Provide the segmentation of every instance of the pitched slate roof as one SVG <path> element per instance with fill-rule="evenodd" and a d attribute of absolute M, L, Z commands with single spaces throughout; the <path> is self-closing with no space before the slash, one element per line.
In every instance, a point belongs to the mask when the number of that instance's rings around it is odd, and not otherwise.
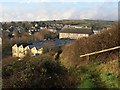
<path fill-rule="evenodd" d="M 20 47 L 18 46 L 22 45 L 24 49 L 26 46 L 29 46 L 30 49 L 34 47 L 36 47 L 38 49 L 42 48 L 41 45 L 43 43 L 40 42 L 36 42 L 38 43 L 18 43 L 17 46 Z"/>
<path fill-rule="evenodd" d="M 31 43 L 17 43 L 18 48 L 21 44 L 24 48 L 25 47 L 29 45 L 34 45 Z"/>
<path fill-rule="evenodd" d="M 48 47 L 43 47 L 45 43 L 54 42 L 52 43 L 56 46 L 55 47 L 61 46 L 67 44 L 68 44 L 74 41 L 75 40 L 70 40 L 64 39 L 66 40 L 62 39 L 59 39 L 55 38 L 57 39 L 43 41 L 39 42 L 38 40 L 38 42 L 28 43 L 17 43 L 17 47 L 20 47 L 18 46 L 22 45 L 24 49 L 26 46 L 29 46 L 30 49 L 34 47 L 37 49 L 44 48 L 50 48 Z"/>
<path fill-rule="evenodd" d="M 85 29 L 73 28 L 66 28 L 68 29 L 64 29 L 59 32 L 64 33 L 73 33 L 86 34 L 93 34 L 93 31 L 90 29 Z"/>

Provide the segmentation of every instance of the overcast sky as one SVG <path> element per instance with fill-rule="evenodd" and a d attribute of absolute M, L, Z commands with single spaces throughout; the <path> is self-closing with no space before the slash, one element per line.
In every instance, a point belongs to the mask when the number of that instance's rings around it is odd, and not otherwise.
<path fill-rule="evenodd" d="M 48 20 L 52 20 L 69 19 L 93 19 L 110 20 L 117 20 L 118 18 L 118 4 L 117 0 L 111 0 L 111 2 L 108 2 L 104 0 L 100 2 L 100 0 L 97 0 L 98 2 L 84 0 L 84 2 L 81 0 L 80 1 L 76 0 L 69 0 L 69 2 L 66 1 L 68 0 L 58 0 L 56 3 L 55 0 L 51 2 L 50 0 L 17 0 L 12 0 L 11 2 L 7 0 L 1 0 L 0 3 L 0 21 L 33 21 Z"/>

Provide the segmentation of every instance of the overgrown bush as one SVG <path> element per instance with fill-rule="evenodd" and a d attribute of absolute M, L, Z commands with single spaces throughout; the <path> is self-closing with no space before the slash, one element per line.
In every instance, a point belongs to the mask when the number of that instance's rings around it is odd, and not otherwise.
<path fill-rule="evenodd" d="M 57 63 L 51 60 L 37 59 L 34 60 L 29 58 L 29 60 L 25 60 L 17 61 L 8 65 L 4 66 L 3 69 L 3 88 L 71 88 L 75 87 L 75 81 L 72 77 L 70 73 L 68 73 L 67 69 L 64 67 L 59 64 L 61 63 Z M 11 83 L 8 83 L 9 82 Z"/>
<path fill-rule="evenodd" d="M 80 64 L 87 63 L 91 60 L 95 60 L 99 55 L 99 59 L 102 58 L 103 60 L 107 58 L 106 56 L 110 56 L 109 55 L 111 52 L 110 50 L 110 52 L 106 52 L 101 54 L 97 54 L 89 57 L 89 59 L 86 57 L 80 58 L 80 54 L 81 55 L 97 51 L 106 49 L 114 47 L 120 45 L 118 41 L 119 41 L 119 35 L 120 29 L 119 31 L 118 26 L 114 26 L 113 28 L 109 30 L 105 30 L 100 33 L 95 35 L 91 35 L 90 37 L 86 38 L 82 38 L 78 40 L 72 44 L 68 46 L 68 45 L 63 48 L 63 51 L 61 55 L 61 61 L 67 68 L 69 64 L 70 66 L 74 67 L 75 67 L 75 66 Z M 113 52 L 115 51 L 112 52 L 114 54 Z"/>

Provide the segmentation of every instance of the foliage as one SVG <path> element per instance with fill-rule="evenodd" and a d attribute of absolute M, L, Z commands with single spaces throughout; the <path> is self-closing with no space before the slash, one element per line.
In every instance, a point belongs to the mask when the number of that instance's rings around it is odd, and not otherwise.
<path fill-rule="evenodd" d="M 119 45 L 118 40 L 119 39 L 118 36 L 119 32 L 118 34 L 119 31 L 116 25 L 114 28 L 113 26 L 113 28 L 109 30 L 105 30 L 98 34 L 89 36 L 89 38 L 81 38 L 75 42 L 70 45 L 65 46 L 63 49 L 63 51 L 61 55 L 61 60 L 63 61 L 61 61 L 67 68 L 68 66 L 68 64 L 72 66 L 73 67 L 74 67 L 78 64 L 89 63 L 89 61 L 93 60 L 95 60 L 97 58 L 101 59 L 102 60 L 103 60 L 109 57 L 110 58 L 111 58 L 113 57 L 109 56 L 110 52 L 112 56 L 115 52 L 118 52 L 116 51 L 103 53 L 98 55 L 97 54 L 89 57 L 89 59 L 88 61 L 87 57 L 80 58 L 80 55 L 93 52 L 106 49 L 114 47 Z"/>
<path fill-rule="evenodd" d="M 20 61 L 16 61 L 11 64 L 7 65 L 3 67 L 3 88 L 34 88 L 63 88 L 74 87 L 75 84 L 73 79 L 71 75 L 68 73 L 67 69 L 62 66 L 58 63 L 55 62 L 51 60 L 45 60 L 42 58 L 37 59 L 37 58 L 34 60 L 29 58 L 29 60 L 25 58 L 24 59 Z M 7 83 L 10 82 L 9 84 Z"/>
<path fill-rule="evenodd" d="M 79 88 L 95 88 L 95 86 L 93 82 L 93 80 L 92 82 L 89 78 L 88 80 L 83 80 L 85 81 L 81 82 L 80 86 L 77 87 Z"/>
<path fill-rule="evenodd" d="M 80 88 L 119 88 L 119 84 L 118 83 L 119 79 L 117 74 L 113 72 L 108 71 L 110 70 L 106 71 L 104 69 L 110 68 L 108 67 L 103 67 L 102 71 L 101 72 L 98 68 L 99 66 L 103 66 L 103 63 L 100 63 L 100 60 L 99 62 L 97 61 L 98 62 L 92 61 L 94 62 L 91 62 L 87 65 L 81 65 L 73 70 L 77 73 L 76 75 L 77 79 L 75 80 L 78 80 L 77 87 Z M 116 67 L 118 66 L 116 65 L 115 65 Z M 106 66 L 106 63 L 105 64 Z"/>
<path fill-rule="evenodd" d="M 106 86 L 106 88 L 116 88 L 114 87 L 118 88 L 118 79 L 115 77 L 116 76 L 111 73 L 102 73 L 101 72 L 100 77 L 102 81 L 102 83 L 103 81 Z"/>
<path fill-rule="evenodd" d="M 17 57 L 16 60 L 12 60 L 15 59 L 15 58 L 11 58 L 5 59 L 12 62 L 7 63 L 6 65 L 4 61 L 3 70 L 3 87 L 6 88 L 46 88 L 53 88 L 51 87 L 58 88 L 92 88 L 90 89 L 95 88 L 118 88 L 118 78 L 117 74 L 113 71 L 114 72 L 111 72 L 108 70 L 111 65 L 113 68 L 112 63 L 117 69 L 117 64 L 114 64 L 118 61 L 116 59 L 115 63 L 114 61 L 105 63 L 100 62 L 100 60 L 96 60 L 91 62 L 88 64 L 83 64 L 78 66 L 74 68 L 70 68 L 68 69 L 63 66 L 60 62 L 53 61 L 53 55 L 56 53 L 52 51 L 51 53 L 46 53 L 43 55 L 38 56 L 34 57 L 27 56 L 22 59 L 24 60 L 19 61 L 18 62 Z M 112 70 L 111 68 L 110 70 Z M 8 83 L 9 81 L 9 85 Z M 103 69 L 100 69 L 101 68 Z"/>

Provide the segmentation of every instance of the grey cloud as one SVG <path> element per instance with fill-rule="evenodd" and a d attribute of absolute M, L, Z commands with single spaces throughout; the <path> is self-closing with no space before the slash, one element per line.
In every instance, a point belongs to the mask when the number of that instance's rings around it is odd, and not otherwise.
<path fill-rule="evenodd" d="M 116 20 L 118 16 L 117 15 L 117 10 L 112 10 L 112 11 L 107 8 L 97 8 L 90 10 L 92 9 L 84 10 L 75 8 L 65 9 L 59 9 L 61 10 L 56 9 L 52 10 L 54 9 L 42 9 L 28 10 L 24 10 L 18 9 L 20 10 L 15 9 L 11 10 L 12 9 L 8 9 L 2 8 L 4 9 L 0 10 L 0 13 L 3 13 L 1 14 L 3 15 L 0 14 L 0 17 L 1 15 L 2 17 L 3 22 L 4 21 L 11 21 L 22 20 L 27 21 L 42 20 L 46 20 L 61 19 L 82 19 L 86 18 L 91 19 L 101 19 Z"/>

